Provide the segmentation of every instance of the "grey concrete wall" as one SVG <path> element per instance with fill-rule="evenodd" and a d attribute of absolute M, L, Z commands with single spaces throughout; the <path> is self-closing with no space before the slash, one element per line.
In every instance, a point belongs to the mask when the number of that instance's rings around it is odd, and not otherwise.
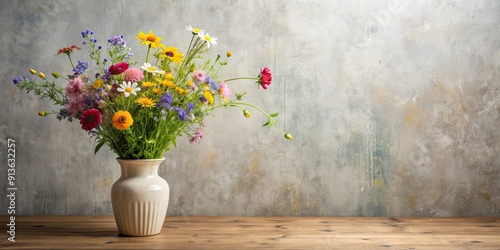
<path fill-rule="evenodd" d="M 219 39 L 219 45 L 212 51 L 213 55 L 231 50 L 235 55 L 223 74 L 229 76 L 254 75 L 259 67 L 270 66 L 274 80 L 269 91 L 259 91 L 250 83 L 240 83 L 250 90 L 247 99 L 273 112 L 280 112 L 281 125 L 295 136 L 293 141 L 285 141 L 277 131 L 260 127 L 265 120 L 255 112 L 251 120 L 245 119 L 239 110 L 219 110 L 215 119 L 208 119 L 203 143 L 191 146 L 185 138 L 180 138 L 178 147 L 168 153 L 160 173 L 171 185 L 171 200 L 168 215 L 179 215 L 432 216 L 500 216 L 500 128 L 500 1 L 329 1 L 325 0 L 227 1 L 48 1 L 0 0 L 1 51 L 0 174 L 0 214 L 7 214 L 7 137 L 16 140 L 17 214 L 111 215 L 110 187 L 120 174 L 115 157 L 107 148 L 94 156 L 92 141 L 77 123 L 58 122 L 54 117 L 37 117 L 37 111 L 50 108 L 49 103 L 17 89 L 11 79 L 33 68 L 49 73 L 65 66 L 63 59 L 55 56 L 56 49 L 81 42 L 79 31 L 91 28 L 103 40 L 113 35 L 123 34 L 134 49 L 138 48 L 135 38 L 138 31 L 152 30 L 163 38 L 164 43 L 185 48 L 190 37 L 184 29 L 185 24 L 200 27 Z"/>

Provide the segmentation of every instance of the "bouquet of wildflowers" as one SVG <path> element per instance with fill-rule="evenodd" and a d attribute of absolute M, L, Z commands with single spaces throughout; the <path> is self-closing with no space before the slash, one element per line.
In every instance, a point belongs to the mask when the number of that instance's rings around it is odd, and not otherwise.
<path fill-rule="evenodd" d="M 227 53 L 225 60 L 218 56 L 213 60 L 208 59 L 201 63 L 202 55 L 212 47 L 217 45 L 217 39 L 204 31 L 187 25 L 186 29 L 193 35 L 186 53 L 180 52 L 178 48 L 161 44 L 162 39 L 151 32 L 147 33 L 139 32 L 137 38 L 147 51 L 145 60 L 141 65 L 134 61 L 134 57 L 123 36 L 113 36 L 107 40 L 107 49 L 103 48 L 89 29 L 81 33 L 84 40 L 82 44 L 88 48 L 91 64 L 84 59 L 74 61 L 72 55 L 82 48 L 75 45 L 59 49 L 57 54 L 67 56 L 72 69 L 72 74 L 64 76 L 57 72 L 51 74 L 56 79 L 64 79 L 68 84 L 63 88 L 53 81 L 49 81 L 44 73 L 30 69 L 31 74 L 35 75 L 38 79 L 21 76 L 14 78 L 14 84 L 28 92 L 32 91 L 41 98 L 50 98 L 59 109 L 54 111 L 41 111 L 39 115 L 55 114 L 59 120 L 79 121 L 83 130 L 87 131 L 97 141 L 95 153 L 106 143 L 121 159 L 148 159 L 161 158 L 165 152 L 175 145 L 177 136 L 187 135 L 191 143 L 198 143 L 203 137 L 204 118 L 216 109 L 223 107 L 233 107 L 241 109 L 244 115 L 249 119 L 250 113 L 246 108 L 255 108 L 269 119 L 264 125 L 271 127 L 278 124 L 275 118 L 279 114 L 269 114 L 257 106 L 242 101 L 243 94 L 236 93 L 232 98 L 228 82 L 235 80 L 254 79 L 258 86 L 266 89 L 271 84 L 272 76 L 268 68 L 262 68 L 256 77 L 241 77 L 218 81 L 217 76 L 220 68 L 226 65 L 231 52 Z M 292 139 L 290 135 L 277 126 L 287 139 Z"/>

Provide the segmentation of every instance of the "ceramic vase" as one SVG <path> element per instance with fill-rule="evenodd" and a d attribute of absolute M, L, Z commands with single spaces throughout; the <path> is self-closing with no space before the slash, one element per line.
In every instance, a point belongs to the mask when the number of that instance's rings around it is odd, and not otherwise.
<path fill-rule="evenodd" d="M 121 169 L 121 176 L 113 185 L 111 191 L 111 198 L 114 216 L 120 234 L 130 236 L 149 236 L 159 234 L 162 228 L 166 216 L 169 199 L 169 186 L 167 182 L 158 175 L 158 168 L 165 158 L 159 159 L 141 159 L 135 160 L 117 159 Z"/>

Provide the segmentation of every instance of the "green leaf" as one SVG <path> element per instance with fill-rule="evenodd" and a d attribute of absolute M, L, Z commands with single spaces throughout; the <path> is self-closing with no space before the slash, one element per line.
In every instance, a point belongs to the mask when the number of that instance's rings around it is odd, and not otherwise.
<path fill-rule="evenodd" d="M 269 118 L 268 121 L 264 124 L 261 126 L 267 126 L 271 124 L 271 120 Z"/>
<path fill-rule="evenodd" d="M 270 117 L 277 117 L 279 113 L 278 111 L 278 113 L 270 114 Z"/>
<path fill-rule="evenodd" d="M 97 153 L 100 149 L 105 143 L 104 141 L 101 141 L 96 145 L 94 154 L 98 154 Z"/>

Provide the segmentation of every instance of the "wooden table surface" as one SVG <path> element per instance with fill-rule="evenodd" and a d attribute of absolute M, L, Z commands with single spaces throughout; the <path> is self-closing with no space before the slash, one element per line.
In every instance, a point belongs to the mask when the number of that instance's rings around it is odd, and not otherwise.
<path fill-rule="evenodd" d="M 0 241 L 0 249 L 257 249 L 419 249 L 500 249 L 500 218 L 475 217 L 471 218 L 401 218 L 357 217 L 204 217 L 200 216 L 190 217 L 167 217 L 161 233 L 155 236 L 143 237 L 128 237 L 119 235 L 112 216 L 15 216 L 15 242 L 10 242 L 5 229 L 8 222 L 8 216 L 0 216 L 3 232 Z"/>

